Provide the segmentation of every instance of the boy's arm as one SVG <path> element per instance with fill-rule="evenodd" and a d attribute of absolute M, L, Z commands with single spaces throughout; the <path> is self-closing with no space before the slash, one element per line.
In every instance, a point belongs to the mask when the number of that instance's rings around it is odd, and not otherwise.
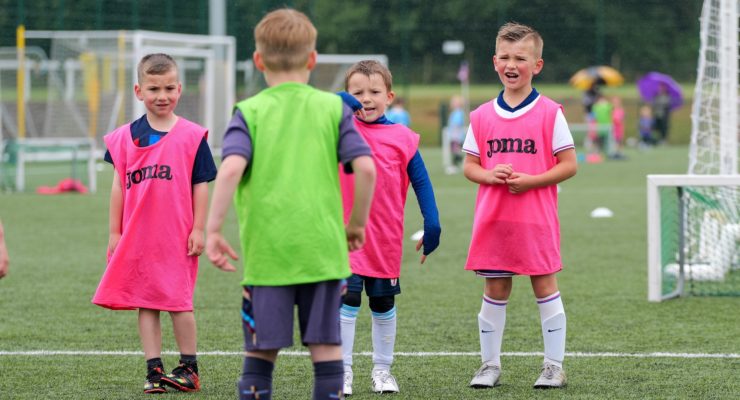
<path fill-rule="evenodd" d="M 206 181 L 193 185 L 193 212 L 194 218 L 193 225 L 193 229 L 188 239 L 188 256 L 200 256 L 204 247 L 204 229 L 208 204 L 208 185 Z"/>
<path fill-rule="evenodd" d="M 407 170 L 412 186 L 415 192 L 424 221 L 424 234 L 417 244 L 416 249 L 418 252 L 423 246 L 424 250 L 421 259 L 423 265 L 427 255 L 431 253 L 438 247 L 441 230 L 438 211 L 434 195 L 433 187 L 423 160 L 418 150 L 408 165 Z"/>
<path fill-rule="evenodd" d="M 109 204 L 109 232 L 108 255 L 112 255 L 121 237 L 122 229 L 123 197 L 121 184 L 117 170 L 114 170 L 114 174 Z"/>
<path fill-rule="evenodd" d="M 235 190 L 246 168 L 248 163 L 246 158 L 234 155 L 225 158 L 221 164 L 216 177 L 214 190 L 208 217 L 206 229 L 207 236 L 206 243 L 206 253 L 210 261 L 217 267 L 225 271 L 236 271 L 235 267 L 229 262 L 229 257 L 234 260 L 238 260 L 238 255 L 222 235 L 221 231 L 226 214 L 232 201 Z"/>
<path fill-rule="evenodd" d="M 346 227 L 346 232 L 349 250 L 353 251 L 363 247 L 365 240 L 365 227 L 369 213 L 375 186 L 376 172 L 374 162 L 370 156 L 359 156 L 351 161 L 355 182 L 354 201 L 351 214 L 348 225 Z"/>
<path fill-rule="evenodd" d="M 465 177 L 471 181 L 483 185 L 490 185 L 505 184 L 508 177 L 512 174 L 513 170 L 511 164 L 498 164 L 491 170 L 487 170 L 483 168 L 480 162 L 480 158 L 470 154 L 466 154 L 463 165 L 463 172 Z"/>
<path fill-rule="evenodd" d="M 575 149 L 571 148 L 558 152 L 555 156 L 558 161 L 554 167 L 542 174 L 536 175 L 531 175 L 515 172 L 507 179 L 507 184 L 510 192 L 515 194 L 524 192 L 531 189 L 553 185 L 555 185 L 575 175 L 577 171 L 577 161 Z"/>
<path fill-rule="evenodd" d="M 5 241 L 4 231 L 2 221 L 0 221 L 0 279 L 7 275 L 9 264 L 9 258 Z"/>

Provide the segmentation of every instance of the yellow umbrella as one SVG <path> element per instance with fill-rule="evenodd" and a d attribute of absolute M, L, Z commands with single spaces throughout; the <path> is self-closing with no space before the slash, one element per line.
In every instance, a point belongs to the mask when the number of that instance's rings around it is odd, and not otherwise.
<path fill-rule="evenodd" d="M 608 66 L 592 66 L 578 71 L 569 79 L 570 84 L 579 89 L 583 90 L 587 90 L 591 88 L 593 84 L 597 83 L 604 84 L 608 86 L 618 86 L 624 83 L 624 79 L 620 72 L 613 68 Z"/>

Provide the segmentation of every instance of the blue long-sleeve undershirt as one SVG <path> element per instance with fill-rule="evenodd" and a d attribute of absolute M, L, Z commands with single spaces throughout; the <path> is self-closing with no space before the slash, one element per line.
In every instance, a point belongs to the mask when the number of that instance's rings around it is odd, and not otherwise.
<path fill-rule="evenodd" d="M 415 193 L 424 221 L 423 254 L 428 255 L 438 247 L 441 233 L 441 228 L 437 206 L 431 181 L 420 153 L 418 149 L 406 168 L 410 181 Z"/>
<path fill-rule="evenodd" d="M 416 196 L 424 221 L 423 254 L 427 255 L 433 252 L 438 246 L 441 233 L 441 227 L 439 219 L 439 215 L 432 184 L 423 160 L 418 149 L 407 166 L 407 172 L 411 184 Z M 338 94 L 349 107 L 356 111 L 362 108 L 362 104 L 355 98 L 347 92 L 339 92 Z M 395 123 L 382 116 L 371 123 L 376 124 L 391 125 Z"/>

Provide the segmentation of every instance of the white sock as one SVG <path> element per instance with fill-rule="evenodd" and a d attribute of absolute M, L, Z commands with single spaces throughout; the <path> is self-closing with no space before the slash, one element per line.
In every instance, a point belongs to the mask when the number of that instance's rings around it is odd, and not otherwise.
<path fill-rule="evenodd" d="M 395 305 L 392 309 L 384 313 L 378 313 L 372 312 L 372 331 L 373 353 L 373 361 L 374 365 L 373 370 L 385 370 L 390 371 L 390 367 L 393 361 L 394 345 L 395 344 L 397 320 L 396 315 L 396 308 Z"/>
<path fill-rule="evenodd" d="M 550 362 L 562 368 L 562 363 L 564 359 L 566 334 L 566 318 L 560 292 L 556 292 L 544 298 L 538 298 L 537 301 L 540 313 L 544 346 L 544 361 Z"/>
<path fill-rule="evenodd" d="M 478 317 L 481 353 L 482 362 L 501 366 L 500 360 L 502 340 L 506 319 L 506 307 L 509 300 L 494 300 L 483 294 L 483 298 L 480 312 Z"/>
<path fill-rule="evenodd" d="M 354 307 L 343 304 L 340 310 L 340 319 L 342 347 L 342 355 L 345 371 L 352 372 L 353 356 L 353 348 L 357 315 L 359 311 L 360 307 Z"/>

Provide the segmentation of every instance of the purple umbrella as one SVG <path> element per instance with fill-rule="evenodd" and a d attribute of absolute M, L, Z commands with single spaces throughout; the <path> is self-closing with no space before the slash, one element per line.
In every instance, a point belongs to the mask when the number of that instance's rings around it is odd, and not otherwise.
<path fill-rule="evenodd" d="M 683 104 L 683 99 L 682 90 L 680 86 L 673 78 L 668 75 L 657 72 L 649 72 L 642 77 L 637 83 L 638 89 L 643 100 L 647 102 L 651 102 L 655 96 L 659 93 L 660 87 L 664 86 L 670 99 L 671 110 L 674 110 Z"/>

